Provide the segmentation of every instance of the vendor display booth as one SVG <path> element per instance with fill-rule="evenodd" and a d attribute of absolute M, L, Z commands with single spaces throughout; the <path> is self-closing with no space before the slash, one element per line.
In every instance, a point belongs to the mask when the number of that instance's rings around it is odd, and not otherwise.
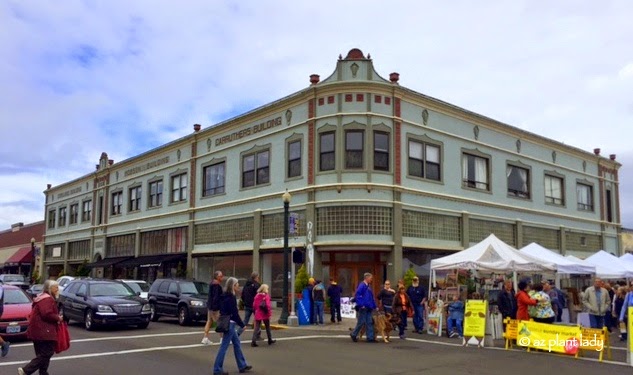
<path fill-rule="evenodd" d="M 553 263 L 556 267 L 555 282 L 556 287 L 562 290 L 560 281 L 561 276 L 570 275 L 594 275 L 596 272 L 596 267 L 585 262 L 565 257 L 555 252 L 545 248 L 536 243 L 532 243 L 520 249 L 520 252 L 545 261 Z M 563 310 L 562 321 L 568 323 L 571 321 L 575 321 L 575 311 L 573 311 L 573 302 L 568 300 L 567 307 Z"/>
<path fill-rule="evenodd" d="M 616 279 L 633 278 L 633 266 L 629 266 L 629 264 L 621 261 L 618 257 L 610 254 L 603 250 L 601 250 L 596 253 L 586 258 L 584 261 L 596 267 L 596 276 L 603 279 Z"/>
<path fill-rule="evenodd" d="M 437 270 L 452 270 L 461 269 L 474 270 L 481 274 L 503 274 L 512 273 L 516 291 L 517 287 L 517 272 L 552 272 L 556 270 L 556 264 L 520 252 L 516 249 L 500 240 L 492 233 L 489 237 L 467 249 L 448 256 L 431 261 L 431 279 L 434 286 Z M 496 328 L 502 327 L 501 315 L 487 312 L 487 333 L 494 338 L 502 338 L 502 332 Z"/>

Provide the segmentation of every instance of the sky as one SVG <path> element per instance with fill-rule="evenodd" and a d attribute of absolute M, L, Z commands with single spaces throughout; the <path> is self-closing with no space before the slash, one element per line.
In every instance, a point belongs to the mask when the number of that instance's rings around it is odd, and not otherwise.
<path fill-rule="evenodd" d="M 44 192 L 47 184 L 57 185 L 93 172 L 102 152 L 118 162 L 191 133 L 195 122 L 207 127 L 306 88 L 313 73 L 326 79 L 334 70 L 337 58 L 355 47 L 370 54 L 381 77 L 398 72 L 402 86 L 514 126 L 589 151 L 600 147 L 604 156 L 616 153 L 620 168 L 620 195 L 623 226 L 633 229 L 633 149 L 629 146 L 633 136 L 633 29 L 631 1 L 547 1 L 543 0 L 487 1 L 336 1 L 300 2 L 251 0 L 237 1 L 186 0 L 177 2 L 164 0 L 52 1 L 7 0 L 0 2 L 0 164 L 0 231 L 18 222 L 30 223 L 44 220 Z"/>

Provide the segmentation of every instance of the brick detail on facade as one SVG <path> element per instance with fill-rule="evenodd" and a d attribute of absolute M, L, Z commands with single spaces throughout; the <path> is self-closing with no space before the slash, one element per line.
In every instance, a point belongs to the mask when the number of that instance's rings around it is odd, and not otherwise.
<path fill-rule="evenodd" d="M 377 103 L 382 103 L 382 96 L 380 95 L 375 95 L 374 98 L 374 102 Z"/>
<path fill-rule="evenodd" d="M 310 99 L 308 102 L 308 118 L 310 119 L 308 123 L 308 185 L 314 185 L 314 171 L 315 135 L 315 124 L 313 119 L 315 116 L 314 99 Z M 333 96 L 328 98 L 328 104 L 331 97 L 333 102 Z"/>
<path fill-rule="evenodd" d="M 318 99 L 318 105 L 320 106 L 324 105 L 325 99 L 322 97 Z"/>
<path fill-rule="evenodd" d="M 356 101 L 359 102 L 363 102 L 364 100 L 364 94 L 356 94 Z"/>
<path fill-rule="evenodd" d="M 385 97 L 385 101 L 384 101 L 386 105 L 391 105 L 391 98 L 389 97 Z"/>
<path fill-rule="evenodd" d="M 353 94 L 345 94 L 345 102 L 352 102 L 353 100 Z"/>
<path fill-rule="evenodd" d="M 328 96 L 327 101 L 328 104 L 334 104 L 335 100 L 335 96 Z"/>

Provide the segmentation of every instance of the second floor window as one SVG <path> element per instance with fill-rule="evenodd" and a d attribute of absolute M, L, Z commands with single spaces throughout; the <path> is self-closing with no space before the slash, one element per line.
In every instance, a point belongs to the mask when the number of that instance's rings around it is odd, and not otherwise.
<path fill-rule="evenodd" d="M 364 146 L 364 132 L 359 130 L 349 131 L 345 132 L 345 168 L 352 169 L 362 169 L 364 165 Z"/>
<path fill-rule="evenodd" d="M 462 186 L 465 187 L 488 191 L 489 190 L 488 171 L 488 159 L 468 154 L 462 154 Z"/>
<path fill-rule="evenodd" d="M 389 171 L 389 134 L 384 132 L 374 132 L 374 170 Z"/>
<path fill-rule="evenodd" d="M 524 168 L 508 165 L 506 170 L 507 180 L 507 186 L 508 195 L 520 198 L 524 198 L 529 199 L 530 197 L 529 184 L 530 186 L 529 175 L 529 170 Z"/>
<path fill-rule="evenodd" d="M 74 204 L 70 205 L 70 224 L 77 224 L 78 220 L 78 204 Z"/>
<path fill-rule="evenodd" d="M 558 205 L 564 205 L 563 192 L 563 179 L 555 176 L 545 175 L 545 202 L 548 203 Z"/>
<path fill-rule="evenodd" d="M 141 186 L 137 186 L 129 189 L 129 211 L 131 212 L 140 210 L 141 199 L 141 195 L 142 191 Z"/>
<path fill-rule="evenodd" d="M 438 146 L 416 141 L 409 140 L 409 156 L 408 163 L 409 175 L 417 177 L 424 178 L 431 180 L 440 181 L 440 149 Z"/>
<path fill-rule="evenodd" d="M 59 225 L 60 227 L 66 225 L 67 211 L 66 207 L 62 207 L 60 208 L 59 209 Z"/>
<path fill-rule="evenodd" d="M 296 141 L 288 143 L 288 162 L 287 177 L 290 178 L 297 177 L 301 176 L 301 141 Z"/>
<path fill-rule="evenodd" d="M 92 205 L 92 200 L 88 200 L 83 202 L 82 215 L 82 222 L 86 222 L 91 221 Z"/>
<path fill-rule="evenodd" d="M 122 211 L 121 212 L 122 204 L 122 192 L 120 191 L 112 194 L 111 211 L 111 215 L 120 215 Z"/>
<path fill-rule="evenodd" d="M 269 157 L 270 152 L 268 150 L 243 156 L 242 163 L 242 188 L 264 184 L 270 183 Z"/>
<path fill-rule="evenodd" d="M 203 196 L 210 196 L 218 194 L 221 194 L 225 192 L 225 162 L 221 162 L 216 164 L 204 167 L 204 174 L 203 183 L 204 187 L 203 192 Z"/>
<path fill-rule="evenodd" d="M 187 197 L 187 174 L 183 173 L 172 177 L 172 194 L 171 201 L 176 202 L 185 201 Z"/>
<path fill-rule="evenodd" d="M 56 211 L 54 210 L 50 210 L 48 213 L 48 228 L 50 229 L 54 229 L 56 224 Z"/>
<path fill-rule="evenodd" d="M 577 200 L 578 210 L 593 211 L 594 208 L 593 203 L 593 187 L 589 185 L 578 183 L 576 188 L 577 196 Z"/>
<path fill-rule="evenodd" d="M 334 132 L 329 132 L 320 134 L 320 150 L 319 171 L 329 171 L 335 169 L 335 136 Z"/>
<path fill-rule="evenodd" d="M 149 207 L 159 207 L 162 205 L 163 193 L 163 180 L 155 181 L 149 184 Z"/>

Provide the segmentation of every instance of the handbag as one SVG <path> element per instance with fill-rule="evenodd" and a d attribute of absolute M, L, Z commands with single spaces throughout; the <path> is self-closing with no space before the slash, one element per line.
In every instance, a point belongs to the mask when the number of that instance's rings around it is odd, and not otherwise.
<path fill-rule="evenodd" d="M 262 299 L 262 300 L 259 305 L 259 309 L 263 311 L 266 315 L 268 312 L 268 307 L 265 299 Z"/>
<path fill-rule="evenodd" d="M 70 347 L 70 337 L 67 324 L 66 322 L 61 322 L 57 328 L 57 339 L 55 349 L 55 353 L 60 353 L 69 349 Z"/>
<path fill-rule="evenodd" d="M 230 323 L 230 315 L 220 315 L 219 319 L 218 319 L 215 331 L 218 333 L 224 333 L 228 332 Z"/>

